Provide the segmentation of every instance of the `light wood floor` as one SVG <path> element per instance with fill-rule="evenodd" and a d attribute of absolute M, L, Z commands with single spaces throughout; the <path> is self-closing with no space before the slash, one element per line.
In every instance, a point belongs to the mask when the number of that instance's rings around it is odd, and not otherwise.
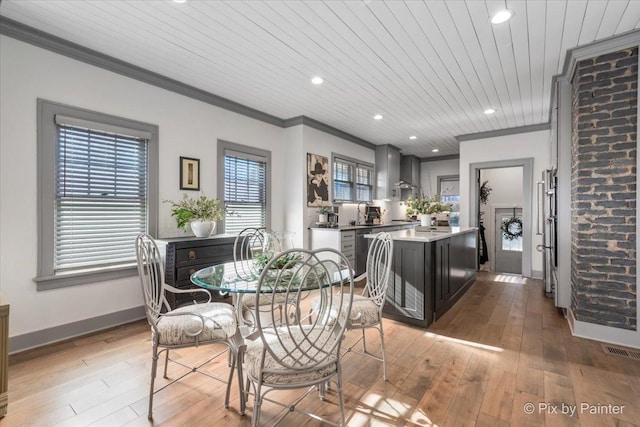
<path fill-rule="evenodd" d="M 544 298 L 541 281 L 521 279 L 515 276 L 480 273 L 478 280 L 461 300 L 442 318 L 425 331 L 385 319 L 389 380 L 382 381 L 380 363 L 354 354 L 346 355 L 343 364 L 348 425 L 460 426 L 465 425 L 492 426 L 552 426 L 573 425 L 596 426 L 630 426 L 640 424 L 640 362 L 604 353 L 599 343 L 572 337 L 565 320 L 558 315 L 550 300 Z M 150 333 L 145 321 L 128 325 L 13 356 L 9 370 L 9 409 L 0 426 L 86 426 L 149 426 L 146 415 L 150 362 Z M 223 409 L 224 385 L 196 373 L 156 394 L 154 408 L 154 424 L 171 426 L 250 426 L 251 401 L 246 416 L 238 416 L 238 391 L 234 390 L 230 409 Z M 302 406 L 338 420 L 338 408 L 335 393 L 329 393 L 325 403 L 313 396 Z M 176 352 L 182 361 L 196 362 L 204 359 L 215 347 L 204 347 Z M 320 424 L 293 413 L 281 425 Z M 227 370 L 224 357 L 211 365 L 211 370 L 224 375 Z M 264 421 L 277 414 L 276 408 L 265 405 Z M 618 414 L 602 414 L 603 410 L 616 409 L 605 405 L 625 405 Z M 577 407 L 573 416 L 561 414 L 564 409 Z M 379 341 L 371 333 L 370 344 L 377 347 Z M 170 365 L 170 376 L 183 371 Z M 533 404 L 533 414 L 526 414 L 527 403 Z M 581 408 L 581 404 L 598 406 Z M 588 413 L 595 408 L 600 414 Z"/>

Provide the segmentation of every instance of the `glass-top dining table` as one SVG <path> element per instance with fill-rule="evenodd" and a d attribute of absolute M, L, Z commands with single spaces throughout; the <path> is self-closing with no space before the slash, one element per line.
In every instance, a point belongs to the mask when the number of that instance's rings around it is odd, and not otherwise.
<path fill-rule="evenodd" d="M 247 294 L 257 294 L 260 275 L 257 271 L 245 273 L 246 269 L 239 268 L 239 264 L 235 262 L 228 262 L 210 266 L 197 271 L 190 276 L 191 283 L 207 290 L 234 294 L 234 303 L 238 321 L 241 327 L 246 325 L 243 314 L 242 298 Z M 301 291 L 312 291 L 320 288 L 341 285 L 354 276 L 353 272 L 347 269 L 333 271 L 333 278 L 329 280 L 304 280 L 295 287 Z M 261 286 L 261 294 L 280 293 L 287 293 L 287 287 L 267 286 Z"/>

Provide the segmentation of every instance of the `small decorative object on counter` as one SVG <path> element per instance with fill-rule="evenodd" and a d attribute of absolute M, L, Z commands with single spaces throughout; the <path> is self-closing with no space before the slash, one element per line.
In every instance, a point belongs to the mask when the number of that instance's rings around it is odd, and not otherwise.
<path fill-rule="evenodd" d="M 318 207 L 317 212 L 319 215 L 318 223 L 327 223 L 328 221 L 328 215 L 331 211 L 330 207 L 328 206 L 322 206 Z"/>
<path fill-rule="evenodd" d="M 199 198 L 194 198 L 190 197 L 185 193 L 182 199 L 178 202 L 167 200 L 162 201 L 171 204 L 171 214 L 176 220 L 177 226 L 186 231 L 190 227 L 196 237 L 207 237 L 212 234 L 216 226 L 216 221 L 223 220 L 225 210 L 220 201 L 214 198 L 209 198 L 202 194 Z"/>

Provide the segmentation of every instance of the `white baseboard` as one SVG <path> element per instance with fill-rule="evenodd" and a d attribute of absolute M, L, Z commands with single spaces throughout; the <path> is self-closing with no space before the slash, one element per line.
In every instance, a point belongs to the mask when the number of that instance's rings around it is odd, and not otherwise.
<path fill-rule="evenodd" d="M 606 326 L 576 320 L 572 310 L 569 307 L 567 319 L 573 336 L 594 340 L 606 343 L 619 345 L 627 347 L 640 349 L 640 331 L 635 331 L 627 330 Z"/>
<path fill-rule="evenodd" d="M 543 279 L 543 272 L 541 271 L 535 270 L 531 270 L 531 278 L 538 279 Z"/>

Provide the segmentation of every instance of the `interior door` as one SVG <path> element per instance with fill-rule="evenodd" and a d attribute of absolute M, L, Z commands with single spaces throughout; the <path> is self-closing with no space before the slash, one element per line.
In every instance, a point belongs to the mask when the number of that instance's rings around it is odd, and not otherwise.
<path fill-rule="evenodd" d="M 522 258 L 523 240 L 522 236 L 511 239 L 509 239 L 507 234 L 501 228 L 504 221 L 507 221 L 514 216 L 514 210 L 516 217 L 522 220 L 522 208 L 495 208 L 495 268 L 497 272 L 520 274 L 522 273 Z"/>

